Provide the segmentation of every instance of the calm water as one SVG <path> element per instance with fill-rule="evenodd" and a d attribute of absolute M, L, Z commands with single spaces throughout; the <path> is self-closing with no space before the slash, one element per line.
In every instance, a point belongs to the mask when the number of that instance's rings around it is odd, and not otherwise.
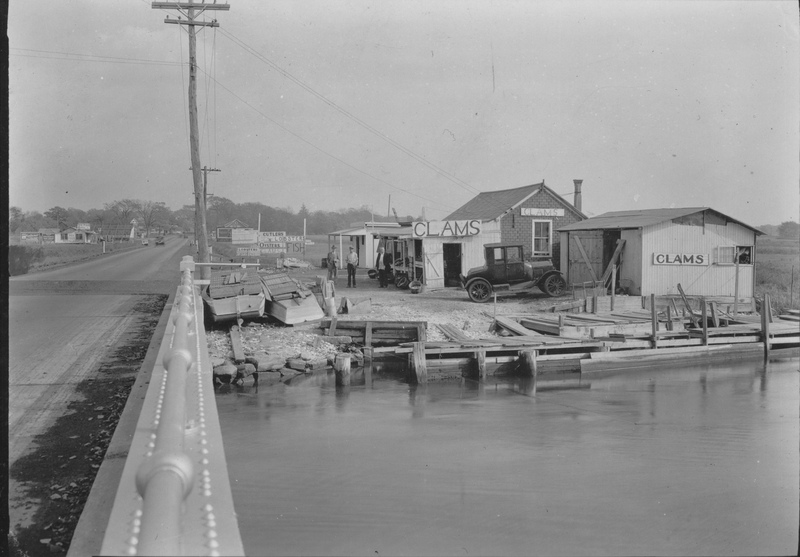
<path fill-rule="evenodd" d="M 336 388 L 333 375 L 302 378 L 283 385 L 223 389 L 217 396 L 238 519 L 248 555 L 794 555 L 798 550 L 800 385 L 797 360 L 760 364 L 627 373 L 562 384 L 548 390 L 542 381 L 535 396 L 523 381 L 448 381 L 413 387 L 385 370 L 354 374 L 351 387 Z"/>

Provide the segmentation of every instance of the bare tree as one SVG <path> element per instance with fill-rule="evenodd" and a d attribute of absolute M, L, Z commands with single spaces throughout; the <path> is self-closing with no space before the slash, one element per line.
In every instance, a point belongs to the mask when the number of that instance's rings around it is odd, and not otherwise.
<path fill-rule="evenodd" d="M 138 200 L 130 199 L 124 199 L 104 204 L 105 209 L 112 213 L 119 224 L 129 224 L 131 219 L 137 214 L 140 202 Z"/>
<path fill-rule="evenodd" d="M 169 220 L 169 210 L 164 202 L 142 201 L 138 201 L 137 215 L 141 218 L 146 231 L 146 235 L 149 235 L 151 229 L 157 224 L 166 225 Z"/>

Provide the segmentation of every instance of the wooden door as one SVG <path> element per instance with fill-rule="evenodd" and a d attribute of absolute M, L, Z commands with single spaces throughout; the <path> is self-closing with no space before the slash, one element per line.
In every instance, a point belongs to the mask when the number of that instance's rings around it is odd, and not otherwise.
<path fill-rule="evenodd" d="M 568 277 L 569 282 L 574 285 L 583 283 L 596 282 L 601 278 L 603 273 L 604 251 L 603 233 L 600 229 L 596 231 L 569 231 L 569 245 L 568 260 L 569 264 Z"/>

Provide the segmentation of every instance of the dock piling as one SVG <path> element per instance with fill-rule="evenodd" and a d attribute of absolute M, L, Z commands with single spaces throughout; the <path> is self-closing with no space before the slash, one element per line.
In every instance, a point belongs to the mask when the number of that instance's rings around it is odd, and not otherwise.
<path fill-rule="evenodd" d="M 526 376 L 532 377 L 532 391 L 534 395 L 536 392 L 536 386 L 538 375 L 537 353 L 536 350 L 524 350 L 520 352 L 520 356 L 523 363 L 523 369 Z"/>
<path fill-rule="evenodd" d="M 419 342 L 412 343 L 411 364 L 411 375 L 410 379 L 414 382 L 419 384 L 423 384 L 427 383 L 427 368 L 424 344 L 425 343 Z"/>
<path fill-rule="evenodd" d="M 350 354 L 346 354 L 342 353 L 335 356 L 334 366 L 336 377 L 336 384 L 339 386 L 345 386 L 350 385 L 351 367 L 351 359 Z"/>

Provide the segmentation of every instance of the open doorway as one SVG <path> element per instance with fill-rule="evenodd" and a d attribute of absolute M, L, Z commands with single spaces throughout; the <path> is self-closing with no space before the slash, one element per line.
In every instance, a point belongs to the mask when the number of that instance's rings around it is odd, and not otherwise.
<path fill-rule="evenodd" d="M 459 275 L 461 273 L 462 257 L 462 245 L 459 243 L 443 243 L 443 263 L 444 285 L 447 287 L 460 286 Z"/>

